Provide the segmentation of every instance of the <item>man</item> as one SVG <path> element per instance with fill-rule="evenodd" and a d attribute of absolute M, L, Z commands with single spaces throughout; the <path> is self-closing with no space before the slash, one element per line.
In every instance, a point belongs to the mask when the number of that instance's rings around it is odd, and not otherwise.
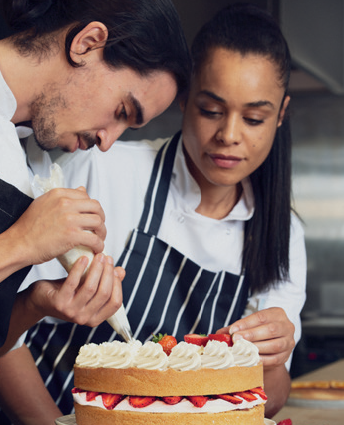
<path fill-rule="evenodd" d="M 166 109 L 177 94 L 187 88 L 189 61 L 188 51 L 177 14 L 170 0 L 99 0 L 95 2 L 84 0 L 68 2 L 62 0 L 20 1 L 1 0 L 1 5 L 13 35 L 0 41 L 0 307 L 0 355 L 7 351 L 21 333 L 45 315 L 51 315 L 82 324 L 97 325 L 116 311 L 121 302 L 121 280 L 124 271 L 113 269 L 113 260 L 101 254 L 106 233 L 104 212 L 98 202 L 90 199 L 84 189 L 74 190 L 56 189 L 32 202 L 27 165 L 14 127 L 23 123 L 31 127 L 38 145 L 45 151 L 57 147 L 70 152 L 96 145 L 105 152 L 125 129 L 141 127 Z M 84 257 L 78 261 L 63 285 L 43 283 L 16 297 L 17 289 L 32 265 L 48 261 L 78 245 L 90 247 L 96 255 L 83 286 L 77 287 L 88 262 Z M 12 306 L 16 298 L 15 304 L 11 318 Z M 10 330 L 7 335 L 10 318 Z"/>

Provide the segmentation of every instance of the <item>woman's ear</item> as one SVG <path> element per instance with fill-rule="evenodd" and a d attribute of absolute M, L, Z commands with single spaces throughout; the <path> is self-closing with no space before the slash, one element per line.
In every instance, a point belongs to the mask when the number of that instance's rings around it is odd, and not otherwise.
<path fill-rule="evenodd" d="M 285 114 L 290 101 L 290 96 L 286 96 L 283 102 L 283 104 L 279 113 L 278 123 L 277 126 L 280 127 L 282 125 Z"/>
<path fill-rule="evenodd" d="M 102 53 L 102 48 L 104 47 L 108 37 L 108 31 L 106 26 L 100 22 L 94 21 L 90 23 L 78 33 L 77 33 L 72 42 L 70 49 L 70 55 L 73 61 L 77 63 L 84 60 L 86 54 L 93 51 L 98 50 Z"/>

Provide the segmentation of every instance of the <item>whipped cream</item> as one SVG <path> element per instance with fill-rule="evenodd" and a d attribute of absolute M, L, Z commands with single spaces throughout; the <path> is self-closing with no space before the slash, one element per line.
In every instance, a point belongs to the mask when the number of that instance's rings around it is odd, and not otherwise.
<path fill-rule="evenodd" d="M 249 402 L 243 399 L 242 403 L 238 404 L 234 404 L 221 399 L 209 399 L 203 407 L 195 407 L 190 401 L 185 398 L 179 403 L 175 405 L 169 405 L 158 399 L 150 405 L 142 408 L 135 408 L 130 405 L 128 396 L 125 398 L 112 410 L 117 411 L 126 411 L 148 413 L 217 413 L 235 410 L 251 409 L 255 406 L 267 402 L 258 395 L 255 395 L 257 399 L 253 401 Z M 81 392 L 72 394 L 75 402 L 81 405 L 93 406 L 105 409 L 102 400 L 101 395 L 96 396 L 94 400 L 90 401 L 86 401 L 86 392 Z"/>
<path fill-rule="evenodd" d="M 259 350 L 255 345 L 248 341 L 244 339 L 240 339 L 233 344 L 232 351 L 235 365 L 240 366 L 247 366 L 245 367 L 253 366 L 258 364 L 260 359 L 259 354 Z"/>
<path fill-rule="evenodd" d="M 196 370 L 201 368 L 224 369 L 234 366 L 244 366 L 248 367 L 257 365 L 260 359 L 258 349 L 255 345 L 248 341 L 241 339 L 234 343 L 233 347 L 228 347 L 227 343 L 214 340 L 210 340 L 204 348 L 196 345 L 187 343 L 183 341 L 178 343 L 172 350 L 169 357 L 165 354 L 160 344 L 149 341 L 144 344 L 136 340 L 132 342 L 128 343 L 118 341 L 108 342 L 98 345 L 93 343 L 82 346 L 76 360 L 77 366 L 90 367 L 120 368 L 123 369 L 131 367 L 153 370 L 164 370 L 168 368 L 174 369 L 179 371 Z"/>
<path fill-rule="evenodd" d="M 174 347 L 173 347 L 170 355 L 168 358 L 168 367 L 181 371 L 192 370 L 197 370 L 201 368 L 201 361 L 202 347 L 193 344 L 189 344 L 185 342 L 181 342 Z"/>
<path fill-rule="evenodd" d="M 202 368 L 222 369 L 226 369 L 232 366 L 235 366 L 234 358 L 232 350 L 228 347 L 227 343 L 214 340 L 208 342 L 204 349 L 202 357 Z"/>
<path fill-rule="evenodd" d="M 134 359 L 133 366 L 141 369 L 158 370 L 165 370 L 167 366 L 168 361 L 168 357 L 164 351 L 162 346 L 160 344 L 149 341 L 139 348 Z"/>

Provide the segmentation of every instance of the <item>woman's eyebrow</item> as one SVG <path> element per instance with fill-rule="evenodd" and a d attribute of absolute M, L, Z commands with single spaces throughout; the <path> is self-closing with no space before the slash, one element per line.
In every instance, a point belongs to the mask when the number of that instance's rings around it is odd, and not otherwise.
<path fill-rule="evenodd" d="M 246 104 L 245 103 L 245 107 L 250 107 L 257 108 L 261 107 L 266 106 L 270 107 L 271 109 L 275 109 L 275 107 L 273 103 L 267 100 L 262 100 L 254 102 L 250 102 Z"/>
<path fill-rule="evenodd" d="M 259 101 L 249 102 L 244 105 L 245 107 L 256 108 L 267 106 L 271 108 L 271 109 L 275 109 L 275 107 L 273 103 L 267 100 L 261 100 Z M 205 95 L 209 97 L 218 102 L 225 104 L 226 100 L 212 92 L 207 90 L 203 90 L 198 93 L 198 95 Z"/>

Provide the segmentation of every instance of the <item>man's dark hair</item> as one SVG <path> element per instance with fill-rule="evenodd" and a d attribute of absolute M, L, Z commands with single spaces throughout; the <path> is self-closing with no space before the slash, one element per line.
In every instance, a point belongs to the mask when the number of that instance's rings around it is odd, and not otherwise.
<path fill-rule="evenodd" d="M 189 80 L 190 62 L 188 49 L 178 15 L 171 0 L 0 0 L 1 7 L 7 22 L 12 31 L 15 45 L 19 50 L 21 54 L 48 54 L 53 40 L 52 34 L 60 30 L 70 27 L 66 37 L 65 48 L 68 61 L 73 66 L 78 66 L 71 58 L 69 53 L 71 44 L 75 35 L 91 22 L 96 21 L 102 22 L 108 29 L 108 39 L 104 48 L 104 60 L 110 66 L 119 67 L 129 67 L 142 75 L 146 75 L 155 70 L 170 72 L 177 82 L 179 94 L 187 88 Z"/>
<path fill-rule="evenodd" d="M 251 291 L 257 290 L 261 291 L 268 288 L 281 279 L 289 277 L 289 252 L 291 213 L 291 139 L 288 113 L 285 115 L 282 125 L 277 130 L 272 148 L 268 156 L 261 166 L 251 174 L 250 178 L 253 189 L 255 201 L 255 212 L 252 218 L 246 223 L 243 262 L 246 267 L 246 274 L 250 282 Z M 267 13 L 261 9 L 249 4 L 237 4 L 228 7 L 217 13 L 214 18 L 203 26 L 194 41 L 191 49 L 193 64 L 193 72 L 197 75 L 213 49 L 220 48 L 238 52 L 242 55 L 253 54 L 267 58 L 275 64 L 279 74 L 279 81 L 285 92 L 282 104 L 287 94 L 291 65 L 291 59 L 289 49 L 281 31 L 274 19 Z"/>

